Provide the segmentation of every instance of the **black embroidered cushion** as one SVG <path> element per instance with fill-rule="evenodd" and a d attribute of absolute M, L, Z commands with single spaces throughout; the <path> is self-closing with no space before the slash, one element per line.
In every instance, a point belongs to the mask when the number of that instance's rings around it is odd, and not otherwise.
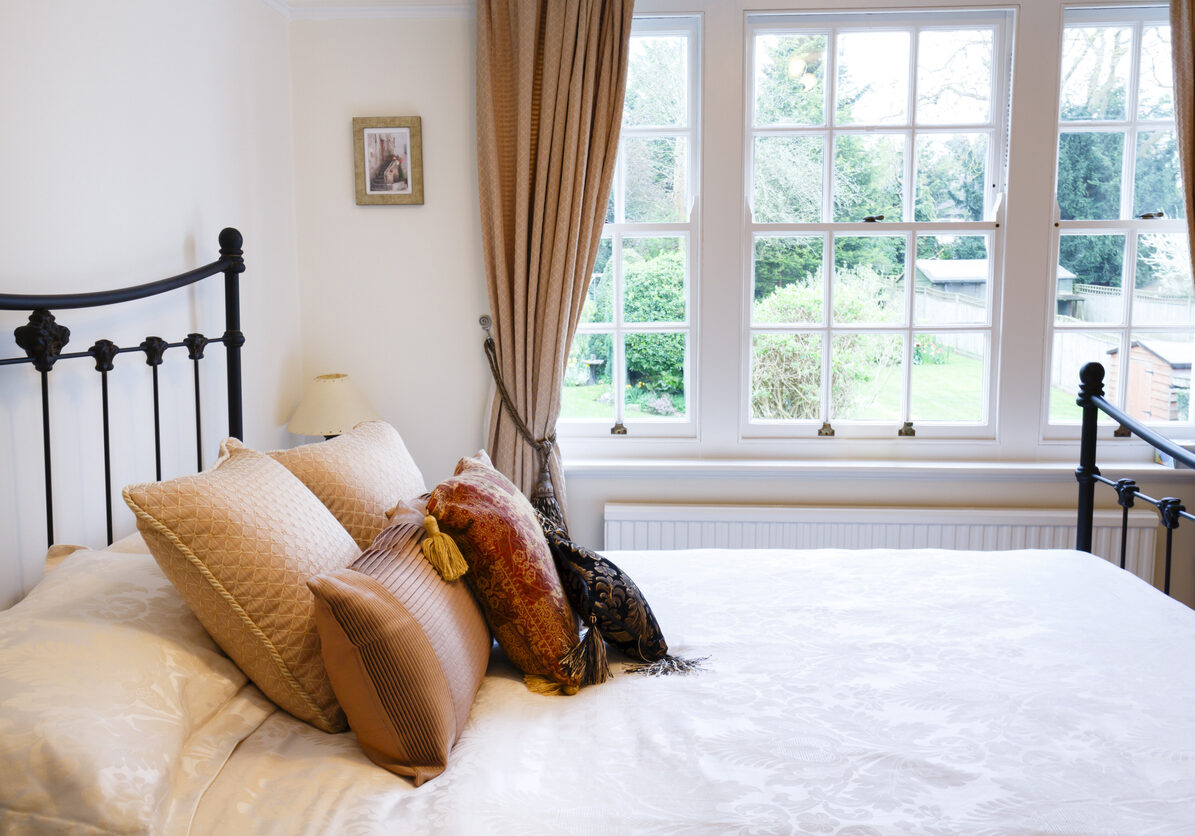
<path fill-rule="evenodd" d="M 629 656 L 647 662 L 656 662 L 667 655 L 668 647 L 650 607 L 635 583 L 612 562 L 569 539 L 564 531 L 541 515 L 540 519 L 569 602 L 585 623 L 593 623 L 607 641 Z"/>

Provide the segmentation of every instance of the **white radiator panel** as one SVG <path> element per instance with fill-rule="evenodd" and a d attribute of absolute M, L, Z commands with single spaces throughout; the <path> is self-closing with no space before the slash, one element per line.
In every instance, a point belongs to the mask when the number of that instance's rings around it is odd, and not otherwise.
<path fill-rule="evenodd" d="M 812 549 L 817 548 L 934 548 L 984 550 L 1032 548 L 1073 549 L 1075 544 L 1076 511 L 1069 509 L 933 509 L 874 507 L 809 507 L 670 505 L 611 503 L 605 505 L 605 549 L 762 548 Z M 1126 568 L 1152 584 L 1158 517 L 1149 510 L 1129 513 Z M 1096 511 L 1093 533 L 1093 552 L 1119 564 L 1121 511 Z"/>

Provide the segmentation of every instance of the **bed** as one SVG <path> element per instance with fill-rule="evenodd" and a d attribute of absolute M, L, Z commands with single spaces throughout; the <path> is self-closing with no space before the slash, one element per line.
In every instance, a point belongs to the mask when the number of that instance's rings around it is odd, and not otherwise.
<path fill-rule="evenodd" d="M 611 679 L 563 698 L 528 691 L 522 673 L 496 644 L 442 774 L 419 784 L 374 765 L 352 731 L 327 733 L 277 707 L 221 650 L 138 534 L 99 550 L 81 549 L 64 558 L 24 600 L 0 615 L 0 829 L 14 833 L 737 833 L 1195 833 L 1195 722 L 1187 704 L 1195 685 L 1195 613 L 1111 563 L 1079 550 L 980 552 L 928 550 L 606 552 L 648 598 L 673 654 L 708 657 L 703 669 L 676 676 L 636 676 L 628 659 L 610 651 Z M 208 275 L 239 275 L 240 253 L 223 252 Z M 1099 483 L 1093 449 L 1080 468 L 1081 491 Z M 243 343 L 238 324 L 227 329 L 229 346 Z"/>

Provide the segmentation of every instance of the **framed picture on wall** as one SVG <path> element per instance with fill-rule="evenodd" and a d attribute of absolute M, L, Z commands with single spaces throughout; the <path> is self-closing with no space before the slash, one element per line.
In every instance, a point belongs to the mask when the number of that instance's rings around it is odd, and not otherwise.
<path fill-rule="evenodd" d="M 361 205 L 418 204 L 424 203 L 422 166 L 421 121 L 419 116 L 404 117 L 357 117 L 352 120 L 354 143 L 356 204 Z"/>

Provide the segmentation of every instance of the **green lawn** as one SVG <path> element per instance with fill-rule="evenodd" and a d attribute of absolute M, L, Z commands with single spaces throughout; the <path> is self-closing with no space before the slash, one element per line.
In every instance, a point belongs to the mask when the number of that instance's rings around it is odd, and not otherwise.
<path fill-rule="evenodd" d="M 937 421 L 979 421 L 982 401 L 982 360 L 954 352 L 949 362 L 938 365 L 925 364 L 913 369 L 913 414 L 918 415 L 934 415 Z M 563 390 L 561 418 L 614 421 L 614 404 L 599 402 L 599 397 L 610 390 L 608 383 L 591 386 L 565 386 Z M 1075 394 L 1059 387 L 1050 387 L 1050 416 L 1052 420 L 1079 420 L 1079 410 L 1074 404 Z M 874 403 L 874 408 L 866 411 L 875 414 L 897 414 L 899 410 L 899 385 L 895 382 L 884 389 Z M 636 405 L 628 404 L 627 417 L 652 418 L 657 416 L 644 415 Z"/>

